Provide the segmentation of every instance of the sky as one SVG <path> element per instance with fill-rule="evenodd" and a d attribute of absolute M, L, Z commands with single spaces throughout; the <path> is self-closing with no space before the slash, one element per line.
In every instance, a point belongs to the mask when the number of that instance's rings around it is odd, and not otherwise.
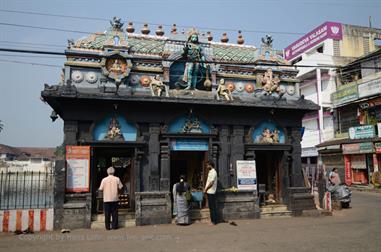
<path fill-rule="evenodd" d="M 64 52 L 68 39 L 77 40 L 91 33 L 106 30 L 109 26 L 109 20 L 116 16 L 122 18 L 125 24 L 129 21 L 133 22 L 137 33 L 145 23 L 149 23 L 152 35 L 159 24 L 163 24 L 167 35 L 172 24 L 176 23 L 180 30 L 194 27 L 201 32 L 211 31 L 214 36 L 214 41 L 219 41 L 224 31 L 228 33 L 229 42 L 236 43 L 238 30 L 242 30 L 245 40 L 245 44 L 260 45 L 261 38 L 266 34 L 273 35 L 274 47 L 281 50 L 305 34 L 326 21 L 331 21 L 363 26 L 369 26 L 369 16 L 373 27 L 381 28 L 381 0 L 375 0 L 250 0 L 138 0 L 62 0 L 0 0 L 0 48 L 5 48 Z M 63 143 L 63 122 L 60 118 L 53 123 L 50 118 L 51 108 L 39 98 L 45 82 L 50 85 L 58 83 L 65 58 L 61 56 L 46 56 L 27 54 L 0 52 L 0 120 L 4 126 L 0 134 L 0 143 L 17 147 L 55 147 Z"/>

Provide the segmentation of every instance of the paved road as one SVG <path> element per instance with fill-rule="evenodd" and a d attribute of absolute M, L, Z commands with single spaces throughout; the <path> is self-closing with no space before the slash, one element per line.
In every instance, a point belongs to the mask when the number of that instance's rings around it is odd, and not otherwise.
<path fill-rule="evenodd" d="M 344 251 L 381 251 L 381 193 L 353 192 L 352 208 L 336 211 L 332 217 L 305 217 L 278 219 L 248 220 L 236 221 L 237 227 L 226 223 L 215 226 L 209 226 L 205 224 L 195 224 L 185 227 L 173 225 L 167 225 L 136 227 L 110 231 L 102 230 L 75 230 L 68 234 L 62 234 L 58 232 L 50 232 L 42 234 L 22 235 L 0 234 L 0 251 L 63 251 L 67 252 L 82 251 L 100 251 L 104 252 L 119 251 L 200 251 L 204 252 L 213 251 Z"/>

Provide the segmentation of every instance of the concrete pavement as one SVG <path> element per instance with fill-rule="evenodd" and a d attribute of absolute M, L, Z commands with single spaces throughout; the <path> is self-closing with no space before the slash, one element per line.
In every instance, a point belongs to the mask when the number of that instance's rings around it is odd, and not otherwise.
<path fill-rule="evenodd" d="M 26 235 L 0 234 L 0 251 L 63 251 L 67 252 L 82 251 L 209 251 L 341 251 L 380 251 L 381 245 L 380 233 L 381 215 L 381 194 L 364 192 L 353 192 L 352 208 L 334 212 L 332 217 L 301 217 L 278 219 L 267 219 L 235 221 L 237 226 L 224 223 L 212 227 L 202 223 L 185 226 L 167 225 L 134 227 L 110 231 L 102 230 L 74 230 L 70 233 L 66 234 L 54 232 Z"/>

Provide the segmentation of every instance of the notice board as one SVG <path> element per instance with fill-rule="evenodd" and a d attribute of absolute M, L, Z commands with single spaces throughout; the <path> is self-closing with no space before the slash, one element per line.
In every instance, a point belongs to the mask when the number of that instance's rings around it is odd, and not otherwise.
<path fill-rule="evenodd" d="M 90 190 L 90 146 L 66 146 L 66 192 L 89 192 Z"/>
<path fill-rule="evenodd" d="M 257 190 L 256 164 L 254 160 L 237 160 L 237 186 L 238 190 L 245 191 L 252 191 Z"/>

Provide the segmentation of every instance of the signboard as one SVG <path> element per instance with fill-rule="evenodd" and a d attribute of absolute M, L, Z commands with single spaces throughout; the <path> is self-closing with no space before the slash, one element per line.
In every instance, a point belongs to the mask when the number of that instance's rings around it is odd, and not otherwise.
<path fill-rule="evenodd" d="M 310 32 L 284 49 L 285 53 L 285 60 L 289 60 L 293 59 L 306 51 L 311 48 L 327 39 L 341 40 L 343 36 L 343 31 L 341 23 L 331 22 L 326 22 L 321 25 Z"/>
<path fill-rule="evenodd" d="M 369 153 L 373 153 L 374 150 L 372 142 L 365 142 L 363 143 L 345 144 L 342 145 L 343 154 L 354 154 Z"/>
<path fill-rule="evenodd" d="M 377 123 L 377 125 L 378 137 L 380 137 L 381 139 L 381 123 Z"/>
<path fill-rule="evenodd" d="M 67 166 L 66 175 L 66 191 L 71 192 L 89 192 L 90 170 L 90 146 L 66 146 L 66 162 Z"/>
<path fill-rule="evenodd" d="M 359 98 L 376 95 L 381 93 L 381 78 L 377 79 L 375 79 L 365 83 L 358 85 L 358 88 Z"/>
<path fill-rule="evenodd" d="M 375 129 L 374 125 L 363 125 L 365 126 L 351 127 L 349 129 L 349 138 L 352 139 L 358 139 L 371 138 L 375 137 Z"/>
<path fill-rule="evenodd" d="M 381 142 L 378 142 L 374 144 L 375 148 L 375 152 L 377 153 L 381 153 Z"/>
<path fill-rule="evenodd" d="M 238 190 L 245 191 L 253 191 L 257 189 L 257 188 L 256 165 L 255 160 L 237 160 L 237 186 Z"/>
<path fill-rule="evenodd" d="M 171 150 L 176 151 L 208 151 L 209 143 L 208 145 L 208 140 L 200 139 L 177 139 L 172 141 L 171 142 Z"/>
<path fill-rule="evenodd" d="M 354 169 L 366 169 L 366 156 L 364 155 L 351 155 L 351 168 Z"/>
<path fill-rule="evenodd" d="M 331 100 L 334 106 L 337 106 L 348 102 L 353 101 L 358 99 L 358 84 L 354 82 L 352 83 L 340 86 L 337 91 L 331 94 Z"/>
<path fill-rule="evenodd" d="M 350 166 L 350 156 L 348 155 L 344 155 L 345 172 L 345 184 L 349 186 L 352 184 L 352 172 Z"/>

